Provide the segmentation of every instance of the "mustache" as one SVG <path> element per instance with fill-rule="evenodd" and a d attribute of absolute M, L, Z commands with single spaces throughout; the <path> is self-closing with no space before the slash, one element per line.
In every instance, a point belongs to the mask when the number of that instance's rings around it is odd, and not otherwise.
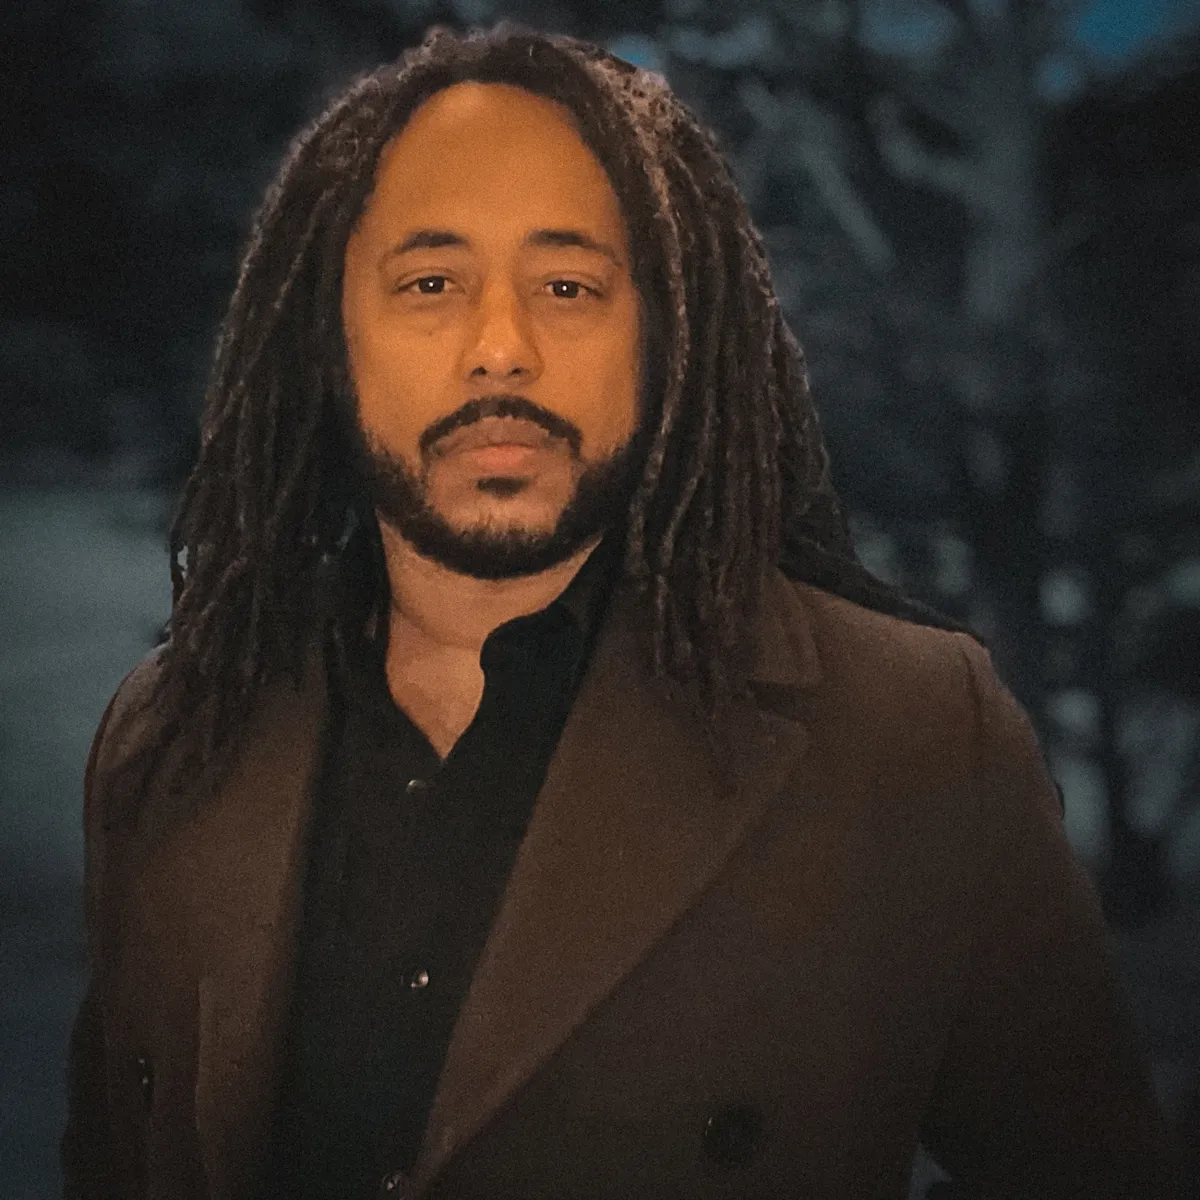
<path fill-rule="evenodd" d="M 578 456 L 582 442 L 581 432 L 573 423 L 522 396 L 505 394 L 482 397 L 471 400 L 453 412 L 431 424 L 419 437 L 419 450 L 426 458 L 436 443 L 459 429 L 486 418 L 497 417 L 519 418 L 537 424 L 552 436 L 566 442 L 574 455 Z"/>

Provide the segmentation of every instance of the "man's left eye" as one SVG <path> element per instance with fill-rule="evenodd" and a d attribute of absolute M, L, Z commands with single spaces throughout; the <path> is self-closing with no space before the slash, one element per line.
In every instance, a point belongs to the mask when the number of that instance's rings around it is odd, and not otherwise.
<path fill-rule="evenodd" d="M 579 298 L 580 292 L 586 292 L 591 295 L 596 295 L 595 291 L 578 281 L 562 279 L 552 281 L 549 285 L 554 291 L 556 298 L 572 300 Z"/>

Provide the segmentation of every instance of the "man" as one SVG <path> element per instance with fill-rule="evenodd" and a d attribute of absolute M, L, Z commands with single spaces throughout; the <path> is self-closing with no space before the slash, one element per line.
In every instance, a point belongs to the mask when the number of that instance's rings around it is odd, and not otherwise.
<path fill-rule="evenodd" d="M 718 148 L 660 81 L 587 44 L 507 27 L 462 38 L 440 29 L 400 63 L 361 80 L 299 139 L 260 212 L 219 346 L 199 454 L 172 537 L 174 604 L 169 640 L 123 683 L 97 733 L 86 781 L 87 897 L 92 976 L 72 1040 L 66 1193 L 79 1197 L 903 1197 L 919 1139 L 966 1191 L 981 1196 L 1150 1196 L 1164 1185 L 1161 1123 L 1088 880 L 1071 856 L 1032 729 L 974 639 L 875 581 L 854 560 L 797 350 L 772 292 L 763 251 Z"/>

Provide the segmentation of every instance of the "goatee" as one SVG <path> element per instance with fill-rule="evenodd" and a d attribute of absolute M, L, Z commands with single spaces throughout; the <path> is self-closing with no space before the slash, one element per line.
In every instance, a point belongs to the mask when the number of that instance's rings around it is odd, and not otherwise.
<path fill-rule="evenodd" d="M 636 436 L 606 459 L 591 464 L 579 475 L 574 494 L 550 531 L 478 527 L 467 530 L 455 529 L 429 505 L 425 482 L 403 461 L 375 443 L 358 426 L 356 435 L 359 476 L 378 515 L 422 555 L 457 573 L 484 580 L 502 580 L 537 574 L 565 561 L 596 536 L 621 523 L 626 513 L 640 455 Z M 480 480 L 480 490 L 501 496 L 516 494 L 523 485 L 520 480 L 501 477 Z"/>

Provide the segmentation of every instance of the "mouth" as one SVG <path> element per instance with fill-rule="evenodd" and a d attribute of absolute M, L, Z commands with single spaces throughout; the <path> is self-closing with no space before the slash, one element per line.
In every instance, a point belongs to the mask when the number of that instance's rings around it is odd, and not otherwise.
<path fill-rule="evenodd" d="M 487 474 L 514 474 L 530 468 L 537 457 L 546 452 L 548 446 L 529 446 L 512 443 L 497 443 L 458 451 L 474 470 Z"/>
<path fill-rule="evenodd" d="M 460 454 L 468 454 L 479 465 L 526 461 L 538 452 L 553 448 L 561 441 L 535 422 L 523 418 L 503 417 L 487 417 L 455 431 L 435 446 L 433 453 L 438 459 Z"/>

